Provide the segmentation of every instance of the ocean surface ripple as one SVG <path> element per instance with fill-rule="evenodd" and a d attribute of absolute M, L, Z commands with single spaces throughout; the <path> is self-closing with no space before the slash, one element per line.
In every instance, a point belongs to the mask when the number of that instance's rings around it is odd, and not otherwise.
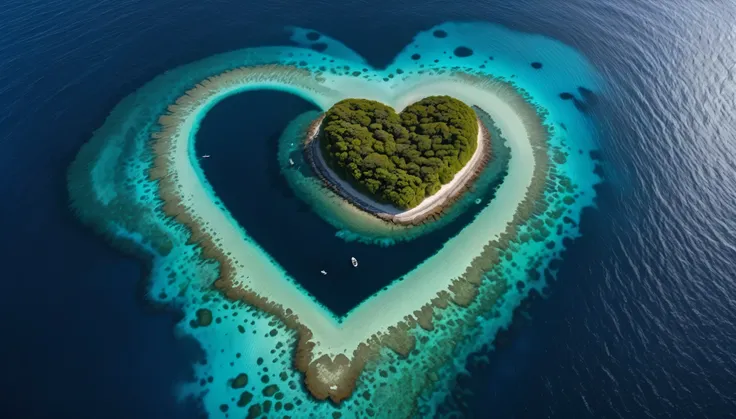
<path fill-rule="evenodd" d="M 582 216 L 582 237 L 571 242 L 544 297 L 527 305 L 510 331 L 497 339 L 495 350 L 477 355 L 447 406 L 448 414 L 470 417 L 528 417 L 713 418 L 736 417 L 736 114 L 736 5 L 733 1 L 575 0 L 552 6 L 546 0 L 435 2 L 270 2 L 259 4 L 181 1 L 9 1 L 0 9 L 0 102 L 5 110 L 0 116 L 0 215 L 7 238 L 2 243 L 4 290 L 0 295 L 0 311 L 6 320 L 0 352 L 4 374 L 0 417 L 31 418 L 52 416 L 130 418 L 197 417 L 198 407 L 175 402 L 172 387 L 191 376 L 190 362 L 202 354 L 171 334 L 172 316 L 137 306 L 133 298 L 142 279 L 138 262 L 99 245 L 98 238 L 78 225 L 67 211 L 63 175 L 74 154 L 122 97 L 165 70 L 215 53 L 249 46 L 284 43 L 283 25 L 317 28 L 350 46 L 377 65 L 385 62 L 419 30 L 447 20 L 489 20 L 520 30 L 545 34 L 574 46 L 592 61 L 608 83 L 607 91 L 591 109 L 601 127 L 599 166 L 605 181 L 598 189 L 597 206 Z M 380 32 L 372 34 L 368 22 L 380 22 Z"/>

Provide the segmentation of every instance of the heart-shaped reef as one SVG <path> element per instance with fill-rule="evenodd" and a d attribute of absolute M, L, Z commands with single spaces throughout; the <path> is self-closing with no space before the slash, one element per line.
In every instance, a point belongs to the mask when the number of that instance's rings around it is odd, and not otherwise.
<path fill-rule="evenodd" d="M 561 256 L 567 240 L 578 236 L 582 208 L 592 205 L 595 183 L 591 121 L 585 113 L 594 103 L 597 79 L 591 66 L 574 50 L 555 41 L 482 23 L 445 24 L 422 33 L 385 69 L 373 69 L 354 52 L 323 35 L 295 28 L 292 40 L 310 48 L 252 48 L 215 56 L 164 73 L 121 102 L 80 152 L 68 171 L 68 187 L 72 209 L 83 220 L 118 246 L 150 260 L 151 272 L 147 298 L 183 311 L 178 331 L 199 341 L 207 361 L 195 365 L 196 382 L 182 391 L 202 398 L 206 412 L 215 417 L 432 417 L 449 389 L 465 358 L 490 342 L 532 290 L 542 291 L 553 260 Z M 296 245 L 320 251 L 329 259 L 349 247 L 364 252 L 339 256 L 343 272 L 290 271 L 232 216 L 209 183 L 193 145 L 201 120 L 220 100 L 245 91 L 270 89 L 296 94 L 320 109 L 299 114 L 283 131 L 271 163 L 286 199 L 312 218 L 291 217 L 305 233 L 298 237 L 276 221 L 264 233 Z M 388 252 L 411 262 L 399 277 L 374 278 L 381 288 L 344 315 L 337 316 L 302 286 L 311 274 L 329 291 L 336 282 L 354 284 L 359 271 L 392 264 L 392 258 L 361 259 L 362 254 Z M 244 189 L 242 200 L 267 212 L 277 204 Z M 434 242 L 427 254 L 407 250 Z M 561 92 L 587 92 L 572 102 Z M 314 231 L 335 241 L 315 240 Z"/>

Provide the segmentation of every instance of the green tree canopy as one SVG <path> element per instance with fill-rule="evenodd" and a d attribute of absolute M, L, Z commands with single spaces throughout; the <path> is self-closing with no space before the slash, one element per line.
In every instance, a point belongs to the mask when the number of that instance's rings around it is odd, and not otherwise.
<path fill-rule="evenodd" d="M 326 114 L 322 124 L 321 148 L 330 166 L 339 174 L 362 190 L 371 194 L 380 201 L 387 202 L 399 208 L 408 209 L 416 206 L 425 198 L 435 193 L 457 173 L 471 158 L 477 147 L 478 126 L 475 112 L 463 102 L 448 96 L 431 96 L 411 105 L 398 114 L 391 108 L 376 101 L 361 99 L 346 99 L 335 104 Z"/>

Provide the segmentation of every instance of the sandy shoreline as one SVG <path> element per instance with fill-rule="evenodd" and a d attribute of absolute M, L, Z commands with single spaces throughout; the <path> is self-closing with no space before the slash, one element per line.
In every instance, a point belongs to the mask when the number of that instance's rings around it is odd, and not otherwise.
<path fill-rule="evenodd" d="M 540 167 L 536 164 L 542 145 L 536 135 L 546 135 L 528 130 L 528 118 L 537 117 L 534 109 L 517 94 L 516 106 L 499 94 L 513 92 L 513 88 L 504 84 L 484 83 L 484 79 L 466 75 L 428 77 L 415 84 L 407 83 L 402 91 L 354 87 L 355 79 L 341 85 L 337 76 L 329 88 L 317 81 L 306 71 L 265 66 L 237 69 L 205 80 L 179 98 L 159 120 L 162 131 L 153 135 L 154 165 L 149 177 L 160 181 L 160 195 L 165 204 L 164 211 L 192 231 L 192 242 L 202 246 L 204 257 L 215 259 L 221 264 L 221 275 L 215 284 L 229 299 L 240 300 L 278 317 L 298 334 L 295 364 L 305 375 L 307 386 L 314 396 L 339 401 L 350 395 L 365 364 L 383 347 L 388 347 L 399 353 L 408 354 L 414 345 L 409 331 L 416 326 L 431 327 L 433 311 L 447 306 L 448 301 L 468 303 L 474 298 L 474 284 L 480 284 L 484 274 L 475 265 L 486 266 L 487 246 L 496 240 L 502 240 L 519 217 L 529 189 Z M 364 302 L 348 314 L 341 324 L 278 266 L 274 264 L 262 249 L 244 237 L 244 233 L 228 213 L 219 207 L 211 189 L 195 168 L 196 158 L 190 152 L 199 122 L 208 109 L 226 97 L 245 90 L 265 87 L 286 90 L 319 104 L 324 110 L 344 97 L 364 97 L 382 101 L 398 109 L 426 96 L 448 94 L 486 111 L 501 129 L 512 152 L 508 173 L 496 194 L 496 199 L 468 226 L 445 244 L 436 256 L 427 260 L 403 278 Z"/>
<path fill-rule="evenodd" d="M 477 146 L 473 155 L 463 168 L 455 174 L 452 180 L 444 185 L 434 194 L 426 198 L 416 207 L 403 211 L 388 204 L 379 203 L 356 189 L 332 170 L 324 159 L 319 144 L 319 132 L 323 115 L 310 126 L 305 141 L 305 159 L 326 185 L 348 202 L 357 208 L 386 221 L 402 225 L 416 225 L 441 212 L 454 203 L 473 182 L 485 167 L 491 156 L 489 132 L 477 117 L 478 128 Z"/>

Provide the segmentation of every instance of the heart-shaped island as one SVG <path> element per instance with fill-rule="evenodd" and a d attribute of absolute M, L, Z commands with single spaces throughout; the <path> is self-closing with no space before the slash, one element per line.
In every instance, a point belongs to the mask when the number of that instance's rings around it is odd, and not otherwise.
<path fill-rule="evenodd" d="M 362 99 L 345 99 L 332 106 L 310 129 L 305 148 L 307 160 L 328 186 L 348 201 L 361 209 L 384 219 L 404 224 L 421 222 L 429 216 L 437 213 L 453 202 L 483 168 L 490 155 L 489 134 L 471 107 L 459 100 L 448 96 L 430 96 L 408 106 L 398 114 L 390 107 L 374 100 Z"/>

